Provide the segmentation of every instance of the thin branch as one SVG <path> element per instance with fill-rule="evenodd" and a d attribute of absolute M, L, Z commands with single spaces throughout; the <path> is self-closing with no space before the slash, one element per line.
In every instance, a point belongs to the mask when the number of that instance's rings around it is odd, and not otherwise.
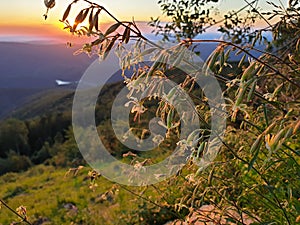
<path fill-rule="evenodd" d="M 253 1 L 252 3 L 250 3 L 246 0 L 242 0 L 247 3 L 247 5 L 251 7 L 254 11 L 255 10 L 254 12 L 258 14 L 269 26 L 273 28 L 273 27 L 267 19 L 257 10 L 256 9 L 253 5 Z"/>
<path fill-rule="evenodd" d="M 215 43 L 221 43 L 230 46 L 232 46 L 240 50 L 245 53 L 252 58 L 266 67 L 273 71 L 273 72 L 281 77 L 290 83 L 294 85 L 299 88 L 300 88 L 300 84 L 296 83 L 292 80 L 287 77 L 277 69 L 273 67 L 267 63 L 256 57 L 248 51 L 244 49 L 244 48 L 233 43 L 221 40 L 196 40 L 190 39 L 192 40 L 185 40 L 181 43 L 191 43 L 189 42 L 196 43 L 206 42 Z"/>
<path fill-rule="evenodd" d="M 28 225 L 32 225 L 27 219 L 27 218 L 22 216 L 14 210 L 9 206 L 1 199 L 0 200 L 1 204 L 4 206 L 10 211 L 14 214 L 18 216 L 18 217 L 22 219 L 22 222 L 24 222 L 28 224 Z"/>
<path fill-rule="evenodd" d="M 220 20 L 211 25 L 209 25 L 203 28 L 202 30 L 205 31 L 210 28 L 214 27 L 214 26 L 223 22 L 226 20 L 225 18 L 224 18 Z M 245 6 L 241 8 L 233 14 L 231 15 L 236 15 L 244 10 L 249 6 L 247 5 L 245 5 Z M 258 1 L 259 0 L 255 0 L 250 3 L 247 4 L 251 4 L 251 5 Z M 229 18 L 231 17 L 226 18 L 228 19 Z"/>

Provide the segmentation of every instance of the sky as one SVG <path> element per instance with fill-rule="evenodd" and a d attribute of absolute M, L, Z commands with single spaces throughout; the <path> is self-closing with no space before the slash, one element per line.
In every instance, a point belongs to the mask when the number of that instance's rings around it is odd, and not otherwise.
<path fill-rule="evenodd" d="M 44 0 L 1 0 L 0 5 L 0 41 L 4 38 L 30 37 L 34 36 L 59 38 L 66 37 L 68 34 L 62 30 L 63 24 L 58 21 L 62 16 L 65 9 L 72 0 L 56 0 L 56 6 L 50 10 L 48 19 L 45 21 L 43 18 L 43 14 L 45 13 L 46 9 L 44 5 Z M 134 16 L 135 21 L 149 21 L 151 17 L 157 17 L 162 15 L 156 0 L 93 0 L 108 9 L 114 15 L 121 20 L 131 21 Z M 245 5 L 244 0 L 222 0 L 217 5 L 222 11 L 226 11 L 239 8 Z M 260 3 L 263 8 L 267 7 L 264 0 L 260 0 Z M 107 18 L 103 17 L 102 19 L 103 23 L 108 22 Z M 282 0 L 285 5 L 287 0 Z M 275 0 L 272 2 L 277 2 L 281 0 Z"/>
<path fill-rule="evenodd" d="M 21 36 L 37 36 L 60 37 L 67 35 L 66 32 L 62 31 L 63 25 L 59 20 L 62 16 L 69 3 L 73 1 L 63 0 L 56 0 L 56 6 L 50 10 L 48 19 L 46 21 L 43 19 L 43 15 L 46 11 L 43 0 L 0 0 L 0 36 L 12 37 Z M 122 20 L 132 20 L 133 15 L 135 20 L 136 21 L 149 21 L 150 16 L 156 17 L 160 15 L 160 11 L 158 5 L 156 4 L 156 0 L 128 0 L 125 4 L 125 0 L 94 0 L 98 2 L 113 13 L 118 18 Z M 103 22 L 108 22 L 106 17 L 102 17 Z M 78 4 L 77 13 L 80 6 Z"/>

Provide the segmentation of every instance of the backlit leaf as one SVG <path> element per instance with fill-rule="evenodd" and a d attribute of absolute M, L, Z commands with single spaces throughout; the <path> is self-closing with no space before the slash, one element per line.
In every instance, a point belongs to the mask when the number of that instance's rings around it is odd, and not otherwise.
<path fill-rule="evenodd" d="M 126 44 L 129 42 L 130 38 L 130 31 L 131 31 L 129 26 L 127 26 L 123 34 L 122 41 L 123 42 Z"/>
<path fill-rule="evenodd" d="M 65 12 L 64 13 L 62 20 L 63 21 L 65 21 L 67 18 L 70 12 L 72 4 L 70 4 L 67 8 Z"/>
<path fill-rule="evenodd" d="M 112 33 L 117 30 L 117 29 L 121 24 L 122 23 L 117 23 L 115 24 L 114 24 L 108 28 L 105 34 L 105 36 L 106 36 Z"/>

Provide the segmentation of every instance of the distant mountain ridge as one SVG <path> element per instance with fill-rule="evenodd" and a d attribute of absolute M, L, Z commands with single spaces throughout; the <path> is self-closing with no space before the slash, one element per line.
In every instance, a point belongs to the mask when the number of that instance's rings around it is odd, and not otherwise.
<path fill-rule="evenodd" d="M 107 82 L 106 77 L 111 76 L 108 82 L 116 82 L 123 78 L 118 75 L 119 71 L 114 69 L 119 65 L 118 60 L 112 52 L 101 65 L 95 62 L 96 56 L 91 58 L 84 54 L 74 56 L 74 52 L 81 47 L 80 45 L 70 48 L 63 44 L 42 44 L 38 42 L 27 43 L 17 42 L 0 42 L 0 73 L 0 119 L 4 117 L 10 116 L 10 112 L 29 102 L 31 97 L 38 93 L 49 90 L 54 91 L 64 89 L 74 90 L 78 82 L 82 77 L 86 71 L 91 72 L 100 77 L 100 84 Z M 201 43 L 195 50 L 201 52 L 200 56 L 204 61 L 217 46 L 217 43 Z M 58 85 L 57 81 L 66 81 L 71 83 L 71 85 Z M 231 60 L 237 60 L 242 56 L 237 56 L 231 54 Z M 95 87 L 98 85 L 90 81 L 87 86 Z"/>
<path fill-rule="evenodd" d="M 46 90 L 52 90 L 66 88 L 75 88 L 73 87 L 58 87 L 55 81 L 58 79 L 74 81 L 78 81 L 86 69 L 94 59 L 88 57 L 84 54 L 75 57 L 73 54 L 77 48 L 67 48 L 66 45 L 58 44 L 45 45 L 26 43 L 0 42 L 0 68 L 0 117 L 9 116 L 10 111 L 17 108 L 25 102 L 26 102 L 29 97 Z"/>

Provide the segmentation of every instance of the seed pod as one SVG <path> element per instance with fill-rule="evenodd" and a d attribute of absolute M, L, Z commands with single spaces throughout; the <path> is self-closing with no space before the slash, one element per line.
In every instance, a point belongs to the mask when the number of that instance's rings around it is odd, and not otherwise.
<path fill-rule="evenodd" d="M 212 70 L 216 67 L 214 67 L 216 63 L 217 59 L 218 58 L 220 54 L 220 50 L 218 49 L 217 49 L 210 58 L 207 64 L 208 68 L 206 69 L 210 69 Z M 206 71 L 206 74 L 208 74 L 208 71 Z"/>
<path fill-rule="evenodd" d="M 221 69 L 224 65 L 225 61 L 225 55 L 224 51 L 222 51 L 220 59 L 220 63 Z"/>
<path fill-rule="evenodd" d="M 91 45 L 94 46 L 101 44 L 105 39 L 106 38 L 99 37 L 99 38 L 92 42 Z"/>
<path fill-rule="evenodd" d="M 85 10 L 81 10 L 77 16 L 76 15 L 75 21 L 73 27 L 73 31 L 75 31 L 79 23 L 81 23 L 83 21 L 83 17 Z"/>
<path fill-rule="evenodd" d="M 259 69 L 257 72 L 257 76 L 259 76 L 263 75 L 264 69 L 265 69 L 265 65 L 261 65 L 260 64 Z"/>
<path fill-rule="evenodd" d="M 244 97 L 247 90 L 247 89 L 252 82 L 254 80 L 252 79 L 248 81 L 241 84 L 241 87 L 239 89 L 236 102 L 235 101 L 235 106 L 239 106 L 241 103 Z"/>
<path fill-rule="evenodd" d="M 294 110 L 295 109 L 290 109 L 286 114 L 284 117 L 284 119 L 286 119 L 291 116 L 291 115 Z"/>
<path fill-rule="evenodd" d="M 55 0 L 44 0 L 44 2 L 45 6 L 49 9 L 54 7 L 55 5 Z"/>
<path fill-rule="evenodd" d="M 235 106 L 239 106 L 241 103 L 243 99 L 244 95 L 246 91 L 246 88 L 245 87 L 241 87 L 239 90 L 235 104 Z"/>

